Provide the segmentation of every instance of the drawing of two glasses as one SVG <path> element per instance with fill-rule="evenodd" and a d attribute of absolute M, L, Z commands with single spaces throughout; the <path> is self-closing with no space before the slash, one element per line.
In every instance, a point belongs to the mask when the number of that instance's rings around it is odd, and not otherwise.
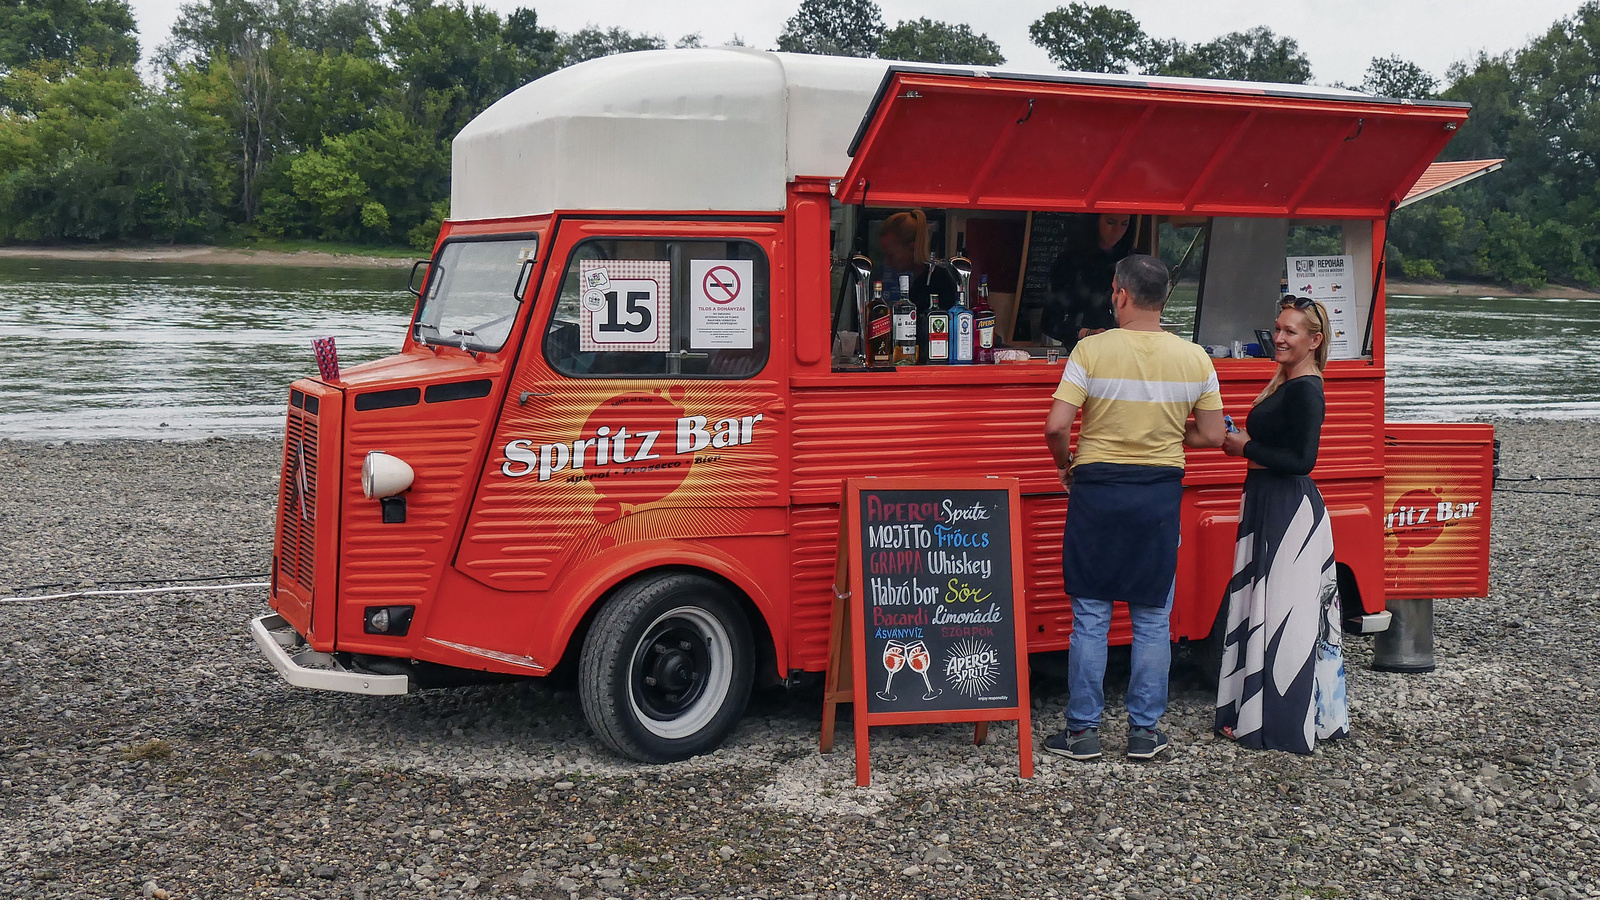
<path fill-rule="evenodd" d="M 927 690 L 921 698 L 925 701 L 933 700 L 942 694 L 942 690 L 933 688 L 927 673 L 931 665 L 931 655 L 924 642 L 920 639 L 906 644 L 896 640 L 889 640 L 884 647 L 882 660 L 888 674 L 884 690 L 876 693 L 880 699 L 891 702 L 898 698 L 892 691 L 892 684 L 895 674 L 907 665 L 921 676 Z"/>

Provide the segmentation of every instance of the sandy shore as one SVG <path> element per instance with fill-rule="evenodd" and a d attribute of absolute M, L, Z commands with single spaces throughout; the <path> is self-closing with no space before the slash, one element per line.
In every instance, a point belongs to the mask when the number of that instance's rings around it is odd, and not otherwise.
<path fill-rule="evenodd" d="M 1388 295 L 1404 294 L 1425 295 L 1458 295 L 1468 297 L 1498 297 L 1600 299 L 1600 293 L 1575 287 L 1551 284 L 1539 289 L 1521 289 L 1510 287 L 1476 283 L 1414 282 L 1391 280 L 1385 285 Z"/>
<path fill-rule="evenodd" d="M 222 265 L 299 266 L 338 268 L 405 268 L 412 264 L 411 258 L 396 258 L 315 250 L 284 251 L 193 245 L 173 245 L 145 247 L 0 247 L 0 259 L 8 258 Z"/>

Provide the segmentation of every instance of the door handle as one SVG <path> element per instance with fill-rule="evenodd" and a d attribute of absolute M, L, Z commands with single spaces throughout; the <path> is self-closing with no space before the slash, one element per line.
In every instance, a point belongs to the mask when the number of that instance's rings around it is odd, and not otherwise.
<path fill-rule="evenodd" d="M 519 395 L 519 405 L 525 405 L 530 397 L 546 397 L 553 396 L 553 393 L 547 392 L 522 391 Z"/>

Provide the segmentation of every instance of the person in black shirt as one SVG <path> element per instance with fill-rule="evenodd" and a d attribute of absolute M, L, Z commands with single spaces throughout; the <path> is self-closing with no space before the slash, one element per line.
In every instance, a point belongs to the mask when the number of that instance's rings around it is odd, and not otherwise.
<path fill-rule="evenodd" d="M 1312 299 L 1287 296 L 1281 303 L 1272 341 L 1279 369 L 1256 400 L 1248 419 L 1249 430 L 1230 433 L 1224 437 L 1224 452 L 1249 460 L 1229 595 L 1215 722 L 1217 733 L 1250 747 L 1311 753 L 1317 741 L 1347 736 L 1349 727 L 1341 637 L 1341 622 L 1331 526 L 1323 499 L 1309 475 L 1316 463 L 1325 407 L 1321 375 L 1328 357 L 1327 311 Z"/>
<path fill-rule="evenodd" d="M 1068 354 L 1082 337 L 1116 327 L 1110 295 L 1110 287 L 1118 261 L 1130 254 L 1134 236 L 1128 214 L 1096 214 L 1079 217 L 1079 232 L 1057 258 L 1051 269 L 1048 295 L 1039 327 L 1045 334 L 1061 342 Z"/>

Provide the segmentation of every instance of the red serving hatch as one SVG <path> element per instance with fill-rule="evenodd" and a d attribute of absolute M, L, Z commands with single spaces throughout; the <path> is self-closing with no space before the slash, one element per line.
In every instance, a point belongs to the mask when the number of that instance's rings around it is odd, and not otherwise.
<path fill-rule="evenodd" d="M 880 205 L 1045 210 L 1114 210 L 1124 212 L 1306 217 L 1380 217 L 1401 199 L 1466 119 L 1468 104 L 1399 102 L 1330 92 L 1192 80 L 1118 80 L 1076 76 L 1018 76 L 909 69 L 892 67 L 852 146 L 853 161 L 836 192 L 842 202 Z"/>

